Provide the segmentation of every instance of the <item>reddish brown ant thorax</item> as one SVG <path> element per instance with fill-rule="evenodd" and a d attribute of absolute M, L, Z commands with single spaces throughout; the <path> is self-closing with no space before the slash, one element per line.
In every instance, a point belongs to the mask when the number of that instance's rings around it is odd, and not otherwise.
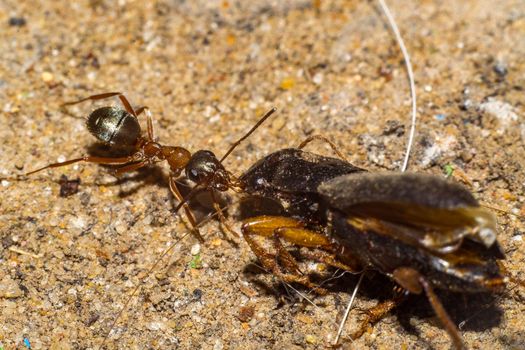
<path fill-rule="evenodd" d="M 145 142 L 142 147 L 144 155 L 148 158 L 150 158 L 157 157 L 162 158 L 162 150 L 163 146 L 155 142 Z"/>
<path fill-rule="evenodd" d="M 183 147 L 171 146 L 163 146 L 161 150 L 163 156 L 167 161 L 170 166 L 171 171 L 177 174 L 177 175 L 181 173 L 182 169 L 184 169 L 189 162 L 191 158 L 191 153 Z"/>

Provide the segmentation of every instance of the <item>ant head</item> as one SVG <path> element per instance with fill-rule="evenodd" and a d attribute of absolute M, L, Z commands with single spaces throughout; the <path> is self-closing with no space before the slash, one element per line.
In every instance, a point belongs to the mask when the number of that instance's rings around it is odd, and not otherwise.
<path fill-rule="evenodd" d="M 99 140 L 111 145 L 124 146 L 133 146 L 137 141 L 141 134 L 141 129 L 137 119 L 132 115 L 123 109 L 116 107 L 102 107 L 93 111 L 88 117 L 86 124 L 89 132 Z"/>
<path fill-rule="evenodd" d="M 217 158 L 214 153 L 208 150 L 201 150 L 194 153 L 186 167 L 186 177 L 197 184 L 207 184 L 220 191 L 226 191 L 229 187 L 229 174 L 221 163 Z"/>

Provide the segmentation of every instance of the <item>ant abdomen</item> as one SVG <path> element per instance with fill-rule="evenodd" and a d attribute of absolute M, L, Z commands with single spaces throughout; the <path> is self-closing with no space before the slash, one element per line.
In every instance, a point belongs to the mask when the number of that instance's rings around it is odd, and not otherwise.
<path fill-rule="evenodd" d="M 141 130 L 140 125 L 136 117 L 129 113 L 127 111 L 117 107 L 102 107 L 93 111 L 88 117 L 86 124 L 88 129 L 91 134 L 101 141 L 111 145 L 128 146 L 133 146 L 141 135 Z"/>

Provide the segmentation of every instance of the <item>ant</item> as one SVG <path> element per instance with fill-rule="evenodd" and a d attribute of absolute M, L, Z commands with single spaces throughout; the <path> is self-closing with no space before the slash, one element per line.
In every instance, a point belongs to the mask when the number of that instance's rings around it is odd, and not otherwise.
<path fill-rule="evenodd" d="M 230 189 L 238 190 L 240 185 L 234 175 L 225 169 L 222 163 L 240 143 L 248 137 L 268 118 L 275 112 L 276 108 L 271 109 L 243 136 L 232 145 L 220 160 L 210 150 L 200 150 L 192 154 L 185 148 L 178 146 L 169 146 L 163 145 L 156 141 L 153 126 L 153 117 L 148 107 L 144 106 L 134 109 L 129 102 L 125 95 L 119 92 L 107 92 L 86 97 L 76 101 L 64 103 L 63 106 L 75 105 L 87 101 L 93 101 L 116 97 L 120 100 L 124 109 L 116 106 L 107 106 L 98 108 L 89 114 L 86 121 L 87 130 L 100 141 L 114 148 L 134 148 L 131 155 L 123 157 L 107 157 L 85 156 L 61 162 L 53 163 L 27 173 L 26 175 L 31 175 L 49 168 L 61 167 L 79 162 L 121 166 L 112 172 L 115 176 L 134 171 L 143 167 L 166 161 L 170 167 L 169 182 L 169 187 L 173 195 L 180 203 L 175 212 L 182 206 L 190 223 L 192 230 L 199 240 L 204 241 L 197 228 L 197 221 L 189 206 L 179 190 L 176 179 L 180 177 L 183 171 L 188 179 L 198 184 L 191 195 L 201 188 L 212 190 L 223 191 Z M 146 116 L 147 126 L 147 133 L 143 136 L 138 118 L 143 112 Z M 214 198 L 214 208 L 219 212 L 219 218 L 223 219 L 222 212 Z"/>

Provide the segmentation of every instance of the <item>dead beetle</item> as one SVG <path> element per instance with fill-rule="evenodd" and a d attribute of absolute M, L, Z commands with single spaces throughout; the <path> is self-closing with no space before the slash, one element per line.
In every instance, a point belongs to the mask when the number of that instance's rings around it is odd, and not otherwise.
<path fill-rule="evenodd" d="M 354 336 L 361 336 L 368 325 L 377 321 L 401 302 L 408 293 L 425 293 L 433 309 L 451 337 L 456 348 L 463 348 L 462 337 L 434 292 L 434 288 L 467 293 L 502 291 L 505 283 L 497 261 L 504 258 L 496 239 L 496 219 L 489 211 L 482 207 L 467 189 L 446 179 L 431 175 L 402 173 L 369 173 L 342 160 L 318 155 L 297 149 L 284 149 L 268 155 L 254 165 L 240 177 L 244 190 L 251 195 L 261 196 L 275 201 L 282 206 L 282 214 L 277 216 L 259 216 L 245 220 L 242 226 L 243 235 L 266 269 L 288 282 L 298 282 L 321 292 L 325 291 L 310 282 L 309 278 L 301 273 L 294 258 L 280 244 L 281 239 L 300 246 L 315 248 L 322 251 L 310 256 L 326 263 L 352 271 L 375 270 L 389 277 L 405 291 L 393 300 L 381 303 L 368 312 L 368 316 Z M 270 254 L 254 239 L 254 235 L 268 237 L 273 240 L 276 254 Z"/>

